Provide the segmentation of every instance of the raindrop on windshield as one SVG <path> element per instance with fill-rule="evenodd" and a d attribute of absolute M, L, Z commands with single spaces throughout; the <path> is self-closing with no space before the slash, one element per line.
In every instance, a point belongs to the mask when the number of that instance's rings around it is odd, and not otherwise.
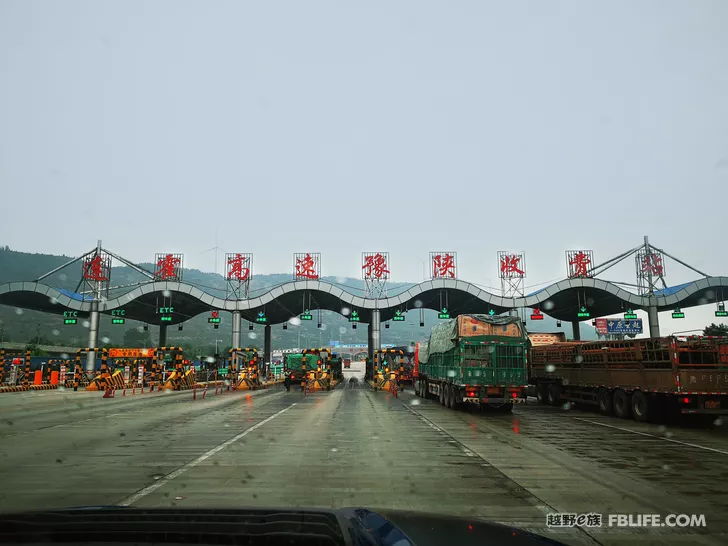
<path fill-rule="evenodd" d="M 211 356 L 209 356 L 205 358 L 205 361 L 208 363 L 213 363 L 215 362 L 215 358 Z"/>
<path fill-rule="evenodd" d="M 251 339 L 255 339 L 257 338 L 257 334 L 254 332 L 249 332 L 248 337 Z"/>
<path fill-rule="evenodd" d="M 555 365 L 551 364 L 547 364 L 545 368 L 548 373 L 553 373 L 556 369 Z"/>
<path fill-rule="evenodd" d="M 587 305 L 587 307 L 591 307 L 594 305 L 595 301 L 593 298 L 589 297 L 588 297 L 586 301 Z"/>
<path fill-rule="evenodd" d="M 297 317 L 293 317 L 289 319 L 288 323 L 295 326 L 299 326 L 301 324 L 301 320 Z"/>
<path fill-rule="evenodd" d="M 53 331 L 52 329 L 52 333 L 55 337 L 56 336 L 60 335 L 60 331 L 56 329 L 54 329 Z"/>
<path fill-rule="evenodd" d="M 69 355 L 66 353 L 62 353 L 60 356 L 60 358 L 64 360 L 69 359 Z"/>
<path fill-rule="evenodd" d="M 708 299 L 704 297 L 700 297 L 698 300 L 698 305 L 705 305 L 709 303 L 709 301 Z"/>
<path fill-rule="evenodd" d="M 417 406 L 415 405 L 420 405 L 420 403 L 419 399 L 414 398 L 410 403 L 410 405 Z"/>
<path fill-rule="evenodd" d="M 325 330 L 327 329 L 327 325 L 324 323 L 322 323 L 320 328 L 321 330 Z"/>
<path fill-rule="evenodd" d="M 414 307 L 419 308 L 420 308 L 423 306 L 423 302 L 419 299 L 414 301 Z"/>
<path fill-rule="evenodd" d="M 337 276 L 336 278 L 336 282 L 340 284 L 345 284 L 346 282 L 346 277 Z"/>
<path fill-rule="evenodd" d="M 552 310 L 554 307 L 554 303 L 550 300 L 546 300 L 542 305 L 543 310 L 548 311 Z"/>
<path fill-rule="evenodd" d="M 144 327 L 142 326 L 138 326 L 137 329 L 137 331 L 142 332 L 144 332 Z"/>
<path fill-rule="evenodd" d="M 336 452 L 339 450 L 336 448 L 331 448 L 330 451 L 332 452 Z"/>
<path fill-rule="evenodd" d="M 579 364 L 583 362 L 583 360 L 584 360 L 582 355 L 576 355 L 574 361 L 575 359 L 575 363 Z"/>
<path fill-rule="evenodd" d="M 671 438 L 673 435 L 673 433 L 669 431 L 666 431 L 664 434 L 665 437 L 667 438 Z"/>
<path fill-rule="evenodd" d="M 562 408 L 565 410 L 570 410 L 572 408 L 572 404 L 569 402 L 567 402 L 563 404 Z"/>
<path fill-rule="evenodd" d="M 22 315 L 23 313 L 23 309 L 19 308 L 16 308 L 16 314 L 18 315 Z"/>
<path fill-rule="evenodd" d="M 53 297 L 50 297 L 49 300 L 51 304 L 57 304 L 58 302 L 57 298 Z"/>
<path fill-rule="evenodd" d="M 86 321 L 83 321 L 83 327 L 88 328 L 90 327 L 90 323 L 87 319 Z"/>
<path fill-rule="evenodd" d="M 111 341 L 109 337 L 102 337 L 101 341 L 103 342 L 101 343 L 107 344 Z"/>
<path fill-rule="evenodd" d="M 718 418 L 714 421 L 714 425 L 719 426 L 721 426 L 723 424 L 723 420 L 722 418 Z"/>
<path fill-rule="evenodd" d="M 167 290 L 164 290 L 162 293 L 162 295 L 166 298 L 172 297 L 170 296 L 172 295 L 171 291 Z"/>
<path fill-rule="evenodd" d="M 666 464 L 663 464 L 661 469 L 666 471 L 670 469 L 670 466 Z"/>
<path fill-rule="evenodd" d="M 348 330 L 344 327 L 340 327 L 339 330 L 340 334 L 345 334 L 347 331 Z"/>
<path fill-rule="evenodd" d="M 709 290 L 705 292 L 705 297 L 709 299 L 713 299 L 715 296 L 715 292 L 711 290 Z"/>
<path fill-rule="evenodd" d="M 59 279 L 63 281 L 67 280 L 67 275 L 62 273 L 59 275 Z"/>
<path fill-rule="evenodd" d="M 447 375 L 449 377 L 455 377 L 456 374 L 454 370 L 448 370 Z"/>
<path fill-rule="evenodd" d="M 343 307 L 341 310 L 341 314 L 345 316 L 348 316 L 350 313 L 350 309 L 347 307 Z"/>

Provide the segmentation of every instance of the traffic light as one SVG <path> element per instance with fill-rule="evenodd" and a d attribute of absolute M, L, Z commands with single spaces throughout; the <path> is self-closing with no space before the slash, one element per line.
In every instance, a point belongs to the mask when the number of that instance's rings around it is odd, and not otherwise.
<path fill-rule="evenodd" d="M 148 331 L 149 330 L 149 326 L 148 324 L 144 324 L 143 329 L 144 331 Z"/>
<path fill-rule="evenodd" d="M 389 322 L 386 322 L 385 325 L 385 329 L 389 329 L 390 327 L 390 326 Z"/>
<path fill-rule="evenodd" d="M 287 330 L 287 323 L 284 323 L 283 326 L 283 330 Z"/>
<path fill-rule="evenodd" d="M 183 331 L 183 326 L 184 325 L 180 324 L 178 326 L 178 331 Z"/>
<path fill-rule="evenodd" d="M 253 324 L 251 323 L 249 323 L 248 329 L 252 331 L 254 328 Z"/>
<path fill-rule="evenodd" d="M 215 323 L 214 325 L 214 329 L 216 330 L 219 329 L 219 324 Z M 252 327 L 251 328 L 252 330 Z"/>

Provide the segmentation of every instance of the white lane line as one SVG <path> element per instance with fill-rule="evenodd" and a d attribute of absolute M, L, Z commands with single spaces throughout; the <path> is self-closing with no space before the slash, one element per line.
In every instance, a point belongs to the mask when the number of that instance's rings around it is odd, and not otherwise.
<path fill-rule="evenodd" d="M 254 425 L 237 435 L 219 444 L 192 461 L 183 465 L 152 484 L 127 497 L 117 504 L 121 506 L 128 506 L 146 496 L 175 479 L 187 471 L 208 459 L 212 456 L 241 439 L 250 433 L 259 428 L 296 405 L 298 403 L 294 403 Z"/>
<path fill-rule="evenodd" d="M 724 455 L 728 455 L 728 452 L 721 450 L 709 447 L 673 439 L 663 437 L 648 433 L 633 430 L 625 428 L 577 417 L 570 417 L 573 419 L 593 424 L 639 435 L 653 438 L 686 446 L 713 452 L 719 453 Z"/>

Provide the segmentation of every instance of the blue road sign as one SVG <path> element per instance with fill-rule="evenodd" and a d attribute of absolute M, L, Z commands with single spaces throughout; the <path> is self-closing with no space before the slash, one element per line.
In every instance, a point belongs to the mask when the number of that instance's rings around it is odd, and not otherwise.
<path fill-rule="evenodd" d="M 607 319 L 607 334 L 639 334 L 643 333 L 643 328 L 642 319 L 632 319 L 628 320 L 620 319 Z"/>

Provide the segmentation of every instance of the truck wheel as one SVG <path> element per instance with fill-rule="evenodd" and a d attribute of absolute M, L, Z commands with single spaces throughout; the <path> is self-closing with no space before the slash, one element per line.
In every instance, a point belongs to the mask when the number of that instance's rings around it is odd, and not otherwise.
<path fill-rule="evenodd" d="M 537 400 L 540 404 L 547 405 L 547 392 L 548 388 L 546 384 L 538 384 L 536 387 L 536 396 Z"/>
<path fill-rule="evenodd" d="M 443 384 L 439 382 L 438 387 L 438 400 L 440 404 L 444 406 L 444 391 Z"/>
<path fill-rule="evenodd" d="M 458 400 L 458 397 L 459 391 L 457 387 L 453 386 L 452 389 L 451 397 L 452 409 L 457 410 L 459 409 L 461 404 Z"/>
<path fill-rule="evenodd" d="M 614 391 L 613 399 L 613 403 L 615 415 L 620 418 L 627 419 L 630 417 L 630 402 L 629 397 L 623 389 L 618 389 Z"/>
<path fill-rule="evenodd" d="M 631 399 L 631 408 L 633 416 L 636 421 L 644 422 L 650 420 L 652 406 L 650 397 L 641 391 L 633 391 Z"/>
<path fill-rule="evenodd" d="M 446 408 L 450 409 L 452 406 L 452 392 L 451 385 L 447 383 L 444 387 L 444 404 Z"/>
<path fill-rule="evenodd" d="M 600 388 L 597 394 L 597 400 L 599 411 L 603 414 L 608 415 L 612 415 L 614 410 L 611 393 L 605 388 Z"/>
<path fill-rule="evenodd" d="M 548 384 L 547 393 L 547 400 L 548 404 L 552 406 L 556 406 L 560 405 L 561 401 L 560 397 L 561 393 L 561 386 L 555 383 Z"/>
<path fill-rule="evenodd" d="M 420 394 L 423 399 L 427 399 L 429 394 L 428 391 L 428 386 L 427 379 L 422 379 L 421 384 L 420 390 Z"/>
<path fill-rule="evenodd" d="M 454 385 L 450 384 L 448 388 L 448 408 L 452 409 L 454 410 L 456 406 L 456 402 L 455 398 L 456 394 Z"/>

